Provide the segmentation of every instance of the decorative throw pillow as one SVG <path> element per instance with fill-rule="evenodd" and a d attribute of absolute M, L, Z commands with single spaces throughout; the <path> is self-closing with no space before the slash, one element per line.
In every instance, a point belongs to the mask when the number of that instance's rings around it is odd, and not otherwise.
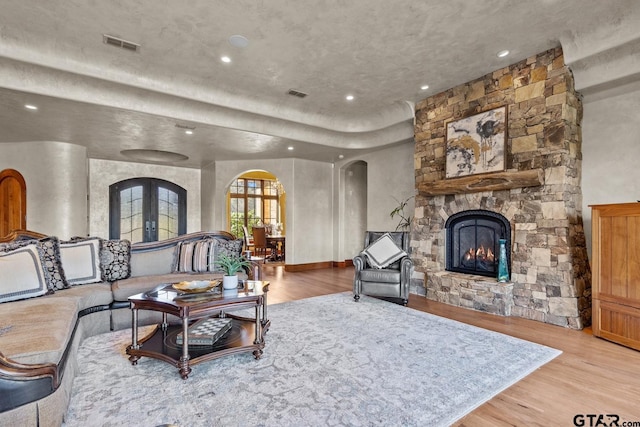
<path fill-rule="evenodd" d="M 228 256 L 240 256 L 242 253 L 243 243 L 244 243 L 242 239 L 228 240 L 218 239 L 214 239 L 213 244 L 213 255 L 211 265 L 211 271 L 218 272 L 224 272 L 219 266 L 215 264 L 215 261 L 218 260 L 221 254 L 224 254 Z"/>
<path fill-rule="evenodd" d="M 211 257 L 212 255 L 212 243 L 216 240 L 212 239 L 203 239 L 203 240 L 180 242 L 176 248 L 177 254 L 176 262 L 174 267 L 174 271 L 181 272 L 206 272 L 210 271 L 209 266 L 212 261 Z"/>
<path fill-rule="evenodd" d="M 34 239 L 26 240 L 18 240 L 10 243 L 0 244 L 0 252 L 25 246 L 31 244 L 36 244 L 39 248 L 41 252 L 42 266 L 44 271 L 48 289 L 52 293 L 57 290 L 65 289 L 70 287 L 68 283 L 63 269 L 61 264 L 60 255 L 60 247 L 58 238 L 54 236 L 50 236 L 36 240 Z"/>
<path fill-rule="evenodd" d="M 60 241 L 60 256 L 67 281 L 71 286 L 92 283 L 101 282 L 100 256 L 100 238 L 96 237 L 81 239 L 75 239 L 72 241 Z"/>
<path fill-rule="evenodd" d="M 372 266 L 379 269 L 385 268 L 396 261 L 407 255 L 405 251 L 398 247 L 389 233 L 386 233 L 369 245 L 363 252 Z"/>
<path fill-rule="evenodd" d="M 101 275 L 102 281 L 112 282 L 130 277 L 131 273 L 130 261 L 131 257 L 131 243 L 127 240 L 101 240 L 100 259 Z"/>
<path fill-rule="evenodd" d="M 35 242 L 15 249 L 0 253 L 0 302 L 6 302 L 19 300 L 44 295 L 48 290 L 45 278 L 45 273 L 42 267 L 41 251 Z"/>

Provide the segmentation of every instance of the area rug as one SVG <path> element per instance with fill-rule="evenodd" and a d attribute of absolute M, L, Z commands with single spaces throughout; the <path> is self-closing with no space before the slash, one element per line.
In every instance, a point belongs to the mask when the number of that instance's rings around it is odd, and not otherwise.
<path fill-rule="evenodd" d="M 64 426 L 154 426 L 172 424 L 183 427 L 208 426 L 399 426 L 447 426 L 560 354 L 557 350 L 365 296 L 357 304 L 350 293 L 340 293 L 268 306 L 271 328 L 267 334 L 263 357 L 256 361 L 250 353 L 230 356 L 196 365 L 187 380 L 182 380 L 173 366 L 155 359 L 143 358 L 133 367 L 126 358 L 125 349 L 130 342 L 130 329 L 91 337 L 79 349 L 79 367 Z"/>

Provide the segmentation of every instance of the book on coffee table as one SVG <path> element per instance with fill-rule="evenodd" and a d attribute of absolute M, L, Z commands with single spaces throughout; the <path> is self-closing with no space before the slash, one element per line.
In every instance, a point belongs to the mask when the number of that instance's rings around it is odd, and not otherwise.
<path fill-rule="evenodd" d="M 212 345 L 227 332 L 231 327 L 233 321 L 229 318 L 207 318 L 194 322 L 188 329 L 188 341 L 189 345 Z M 181 331 L 176 338 L 176 342 L 179 346 L 183 344 L 183 334 Z"/>

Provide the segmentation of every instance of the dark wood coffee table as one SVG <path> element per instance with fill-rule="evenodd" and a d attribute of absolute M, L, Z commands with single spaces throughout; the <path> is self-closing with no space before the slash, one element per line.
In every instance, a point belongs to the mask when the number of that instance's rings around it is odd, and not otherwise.
<path fill-rule="evenodd" d="M 267 303 L 266 299 L 269 283 L 264 281 L 244 281 L 237 291 L 222 291 L 220 286 L 207 292 L 199 293 L 185 293 L 175 290 L 170 283 L 161 285 L 150 291 L 132 296 L 129 300 L 132 313 L 132 344 L 125 349 L 133 366 L 143 356 L 150 357 L 165 361 L 177 367 L 183 379 L 187 379 L 193 365 L 227 355 L 248 352 L 252 352 L 255 358 L 259 359 L 263 353 L 264 344 L 264 336 L 270 326 L 267 314 Z M 210 317 L 227 317 L 232 319 L 231 330 L 211 345 L 189 345 L 187 329 L 194 320 Z M 148 336 L 138 339 L 138 310 L 149 310 L 162 312 L 162 321 Z M 251 307 L 255 307 L 255 317 L 251 318 L 234 315 L 228 312 Z M 180 325 L 169 325 L 166 316 L 170 314 L 182 320 Z M 176 338 L 181 331 L 184 338 L 183 345 L 177 344 Z"/>

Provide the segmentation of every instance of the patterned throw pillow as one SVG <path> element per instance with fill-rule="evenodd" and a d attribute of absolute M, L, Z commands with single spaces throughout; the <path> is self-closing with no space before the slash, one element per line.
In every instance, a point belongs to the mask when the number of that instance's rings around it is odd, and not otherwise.
<path fill-rule="evenodd" d="M 407 253 L 398 246 L 389 233 L 386 233 L 369 245 L 363 252 L 372 266 L 379 269 L 385 268 L 395 262 L 407 255 Z"/>
<path fill-rule="evenodd" d="M 240 256 L 242 253 L 243 243 L 242 239 L 229 240 L 215 239 L 214 241 L 213 248 L 212 271 L 217 272 L 224 272 L 219 266 L 215 264 L 215 261 L 218 260 L 221 254 L 237 256 Z"/>
<path fill-rule="evenodd" d="M 223 272 L 223 270 L 214 263 L 221 254 L 232 255 L 230 254 L 239 255 L 242 253 L 243 239 L 228 240 L 218 239 L 204 239 L 202 240 L 179 243 L 176 249 L 176 260 L 173 271 L 176 272 Z"/>
<path fill-rule="evenodd" d="M 201 273 L 210 271 L 209 266 L 212 261 L 212 250 L 211 250 L 214 239 L 203 239 L 203 240 L 180 242 L 177 247 L 177 259 L 174 267 L 174 271 L 181 272 L 197 272 Z"/>
<path fill-rule="evenodd" d="M 130 260 L 131 258 L 131 243 L 127 240 L 101 240 L 100 257 L 101 277 L 103 281 L 113 282 L 114 281 L 129 278 L 131 274 Z"/>
<path fill-rule="evenodd" d="M 42 267 L 41 251 L 35 240 L 33 243 L 9 250 L 3 251 L 0 255 L 0 303 L 19 300 L 43 295 L 47 293 L 47 284 L 45 278 L 45 273 Z"/>
<path fill-rule="evenodd" d="M 101 282 L 100 253 L 100 243 L 101 239 L 97 237 L 90 237 L 82 239 L 74 239 L 71 241 L 64 241 L 60 242 L 60 256 L 67 281 L 71 286 L 92 283 Z"/>
<path fill-rule="evenodd" d="M 52 293 L 57 290 L 66 289 L 70 287 L 67 281 L 60 259 L 60 244 L 58 238 L 54 236 L 50 236 L 37 240 L 33 239 L 27 240 L 18 240 L 13 242 L 0 244 L 0 253 L 17 248 L 23 247 L 30 244 L 36 244 L 41 254 L 42 264 L 49 293 Z"/>

